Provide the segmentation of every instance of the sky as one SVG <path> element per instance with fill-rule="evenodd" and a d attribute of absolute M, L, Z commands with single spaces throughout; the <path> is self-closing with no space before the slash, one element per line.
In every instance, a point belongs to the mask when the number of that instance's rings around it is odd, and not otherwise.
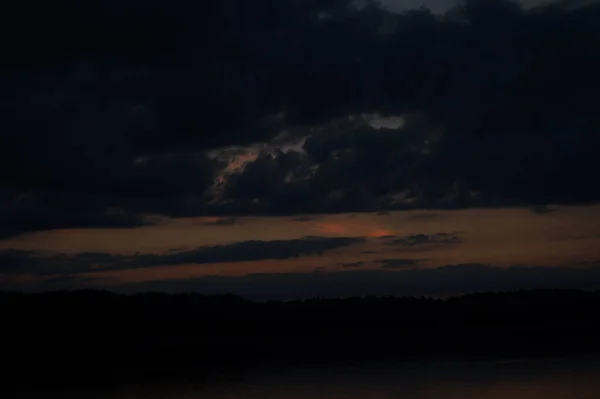
<path fill-rule="evenodd" d="M 444 13 L 459 5 L 464 4 L 457 0 L 381 0 L 381 4 L 389 10 L 396 12 L 402 12 L 407 10 L 416 9 L 423 7 L 427 8 L 436 13 Z M 519 3 L 525 8 L 530 8 L 548 4 L 551 4 L 557 1 L 549 0 L 520 0 Z"/>
<path fill-rule="evenodd" d="M 472 0 L 462 3 L 437 0 L 365 2 L 342 0 L 192 2 L 128 0 L 50 3 L 28 0 L 13 4 L 5 28 L 12 38 L 0 65 L 0 193 L 0 289 L 30 291 L 94 288 L 126 292 L 148 291 L 221 293 L 230 292 L 257 299 L 349 295 L 445 295 L 474 291 L 531 288 L 600 288 L 600 189 L 596 183 L 600 120 L 596 107 L 600 78 L 600 5 L 593 1 L 565 1 L 542 6 L 540 1 Z"/>

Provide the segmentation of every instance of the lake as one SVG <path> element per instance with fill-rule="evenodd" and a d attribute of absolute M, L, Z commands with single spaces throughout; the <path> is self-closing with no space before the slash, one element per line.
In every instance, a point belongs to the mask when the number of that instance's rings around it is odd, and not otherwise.
<path fill-rule="evenodd" d="M 451 361 L 379 363 L 327 366 L 323 365 L 299 368 L 274 366 L 242 372 L 225 374 L 199 378 L 189 377 L 176 382 L 122 384 L 107 388 L 100 380 L 97 385 L 68 389 L 61 395 L 67 398 L 98 399 L 294 399 L 482 399 L 600 399 L 600 361 L 596 359 L 516 359 L 499 361 Z"/>

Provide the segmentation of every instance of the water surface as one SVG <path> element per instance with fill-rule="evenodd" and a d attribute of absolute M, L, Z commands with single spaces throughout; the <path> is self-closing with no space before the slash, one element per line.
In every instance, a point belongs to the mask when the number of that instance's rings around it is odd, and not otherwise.
<path fill-rule="evenodd" d="M 508 361 L 454 361 L 416 362 L 328 366 L 322 365 L 300 368 L 274 366 L 266 369 L 219 375 L 208 378 L 192 378 L 170 383 L 139 383 L 108 388 L 99 381 L 97 386 L 80 387 L 64 394 L 68 398 L 120 399 L 326 399 L 494 399 L 600 399 L 600 361 L 592 359 L 517 359 Z"/>

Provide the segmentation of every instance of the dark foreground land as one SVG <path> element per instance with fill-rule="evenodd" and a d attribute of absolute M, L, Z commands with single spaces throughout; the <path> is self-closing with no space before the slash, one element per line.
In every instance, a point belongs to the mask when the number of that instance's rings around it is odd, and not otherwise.
<path fill-rule="evenodd" d="M 197 294 L 173 295 L 151 293 L 128 296 L 96 291 L 35 294 L 0 293 L 3 363 L 10 370 L 5 381 L 15 381 L 19 378 L 46 378 L 56 381 L 59 375 L 70 381 L 86 378 L 155 378 L 176 375 L 180 376 L 191 370 L 196 373 L 245 368 L 261 364 L 274 366 L 287 364 L 398 360 L 431 357 L 465 357 L 470 358 L 581 355 L 600 353 L 599 292 L 567 291 L 531 291 L 466 295 L 449 299 L 385 298 L 377 297 L 256 303 L 233 296 L 205 297 Z"/>

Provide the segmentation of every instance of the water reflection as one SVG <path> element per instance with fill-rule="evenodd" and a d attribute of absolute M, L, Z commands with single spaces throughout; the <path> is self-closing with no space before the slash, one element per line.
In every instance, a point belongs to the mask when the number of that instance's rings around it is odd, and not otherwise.
<path fill-rule="evenodd" d="M 508 362 L 456 362 L 412 363 L 327 367 L 323 366 L 300 369 L 276 369 L 250 372 L 218 378 L 167 385 L 149 384 L 117 388 L 109 393 L 93 394 L 93 388 L 85 392 L 72 392 L 72 397 L 102 399 L 277 399 L 443 399 L 539 399 L 600 399 L 600 361 L 555 359 L 551 360 L 528 360 Z"/>

